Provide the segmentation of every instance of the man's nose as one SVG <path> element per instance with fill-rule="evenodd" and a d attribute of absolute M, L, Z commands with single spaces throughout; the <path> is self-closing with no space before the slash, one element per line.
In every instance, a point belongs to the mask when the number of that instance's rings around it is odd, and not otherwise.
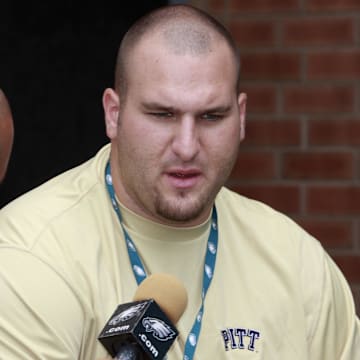
<path fill-rule="evenodd" d="M 178 123 L 174 130 L 173 142 L 172 145 L 174 153 L 182 160 L 186 162 L 191 160 L 197 155 L 200 146 L 198 130 L 196 124 L 196 120 L 191 117 L 185 117 L 178 120 Z"/>

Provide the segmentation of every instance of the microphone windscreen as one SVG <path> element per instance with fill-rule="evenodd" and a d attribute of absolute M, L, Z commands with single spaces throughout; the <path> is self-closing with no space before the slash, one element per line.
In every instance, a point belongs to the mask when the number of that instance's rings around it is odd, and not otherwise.
<path fill-rule="evenodd" d="M 155 301 L 173 324 L 176 324 L 182 315 L 186 308 L 188 299 L 186 290 L 182 282 L 174 276 L 163 273 L 156 273 L 149 276 L 141 282 L 134 296 L 134 301 L 150 299 L 154 299 Z"/>

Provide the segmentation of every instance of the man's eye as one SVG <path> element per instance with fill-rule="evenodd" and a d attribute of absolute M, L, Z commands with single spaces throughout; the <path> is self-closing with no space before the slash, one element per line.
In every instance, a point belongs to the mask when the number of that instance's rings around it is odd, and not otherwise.
<path fill-rule="evenodd" d="M 169 118 L 173 116 L 173 114 L 169 112 L 150 112 L 152 113 L 148 113 L 152 116 L 160 118 Z"/>
<path fill-rule="evenodd" d="M 209 121 L 214 121 L 219 120 L 223 118 L 223 115 L 219 114 L 207 113 L 202 115 L 202 118 Z"/>

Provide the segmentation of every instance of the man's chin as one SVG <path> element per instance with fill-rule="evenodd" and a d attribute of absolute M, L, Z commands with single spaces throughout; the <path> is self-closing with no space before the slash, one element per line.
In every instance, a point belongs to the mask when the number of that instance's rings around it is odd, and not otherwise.
<path fill-rule="evenodd" d="M 176 223 L 187 223 L 195 221 L 203 215 L 205 206 L 198 201 L 194 201 L 193 199 L 180 198 L 182 199 L 175 199 L 172 201 L 161 201 L 156 203 L 156 210 L 158 214 L 163 218 L 171 222 Z"/>

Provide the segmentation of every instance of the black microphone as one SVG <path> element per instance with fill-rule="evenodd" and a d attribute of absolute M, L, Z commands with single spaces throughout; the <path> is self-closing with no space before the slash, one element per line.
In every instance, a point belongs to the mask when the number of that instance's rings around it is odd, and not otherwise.
<path fill-rule="evenodd" d="M 178 332 L 174 325 L 176 324 L 186 308 L 187 302 L 187 294 L 184 285 L 175 277 L 167 274 L 157 273 L 146 278 L 139 286 L 134 297 L 134 301 L 119 305 L 97 338 L 103 345 L 111 356 L 118 360 L 148 360 L 163 359 L 178 335 Z"/>

